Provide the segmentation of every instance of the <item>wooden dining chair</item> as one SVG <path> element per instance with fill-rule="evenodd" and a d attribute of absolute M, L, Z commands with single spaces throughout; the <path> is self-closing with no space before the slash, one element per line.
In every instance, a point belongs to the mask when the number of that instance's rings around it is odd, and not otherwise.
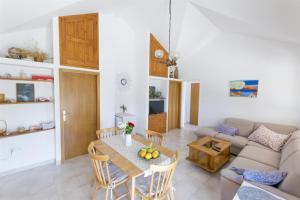
<path fill-rule="evenodd" d="M 118 128 L 114 127 L 112 128 L 106 128 L 97 130 L 96 133 L 98 139 L 111 137 L 112 136 L 118 135 L 122 133 L 122 130 Z"/>
<path fill-rule="evenodd" d="M 153 131 L 149 130 L 146 130 L 146 138 L 154 143 L 159 145 L 162 146 L 163 138 L 163 134 Z"/>
<path fill-rule="evenodd" d="M 179 158 L 179 154 L 180 153 L 176 152 L 174 160 L 171 164 L 159 166 L 160 165 L 151 165 L 150 168 L 152 174 L 150 177 L 144 178 L 146 177 L 141 177 L 137 178 L 136 183 L 136 194 L 143 200 L 160 200 L 169 199 L 167 200 L 173 199 L 173 190 L 172 181 L 175 170 L 178 163 Z"/>
<path fill-rule="evenodd" d="M 129 189 L 127 184 L 128 178 L 128 176 L 122 172 L 119 168 L 110 162 L 109 161 L 109 157 L 110 156 L 97 154 L 95 147 L 95 143 L 91 142 L 88 148 L 89 157 L 90 157 L 93 166 L 95 177 L 95 190 L 93 195 L 93 199 L 95 200 L 96 198 L 97 192 L 102 188 L 106 189 L 105 200 L 109 200 L 109 193 L 110 195 L 110 199 L 118 200 L 123 198 L 129 195 L 130 197 Z M 124 184 L 125 185 L 128 191 L 128 192 L 121 195 L 117 197 L 117 195 L 114 189 Z"/>

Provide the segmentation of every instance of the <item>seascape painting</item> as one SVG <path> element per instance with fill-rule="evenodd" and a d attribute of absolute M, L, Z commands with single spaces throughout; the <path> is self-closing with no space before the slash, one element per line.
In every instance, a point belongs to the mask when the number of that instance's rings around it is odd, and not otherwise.
<path fill-rule="evenodd" d="M 35 99 L 34 94 L 34 84 L 23 84 L 17 83 L 17 102 L 34 102 Z"/>
<path fill-rule="evenodd" d="M 236 80 L 234 81 L 230 81 L 230 96 L 233 97 L 244 97 L 257 98 L 258 88 L 259 81 L 257 80 Z"/>

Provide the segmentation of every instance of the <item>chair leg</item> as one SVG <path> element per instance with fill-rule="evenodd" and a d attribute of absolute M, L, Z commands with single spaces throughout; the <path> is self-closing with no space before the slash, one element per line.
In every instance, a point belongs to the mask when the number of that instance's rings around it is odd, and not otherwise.
<path fill-rule="evenodd" d="M 106 189 L 105 200 L 108 200 L 109 193 L 109 189 Z"/>
<path fill-rule="evenodd" d="M 97 192 L 98 192 L 97 188 L 96 188 L 93 194 L 93 195 L 92 199 L 95 200 L 96 200 Z"/>

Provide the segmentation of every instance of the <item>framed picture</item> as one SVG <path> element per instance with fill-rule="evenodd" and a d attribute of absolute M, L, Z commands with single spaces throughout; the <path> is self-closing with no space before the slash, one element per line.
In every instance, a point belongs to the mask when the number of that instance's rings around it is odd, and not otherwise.
<path fill-rule="evenodd" d="M 34 90 L 34 84 L 24 84 L 18 83 L 16 84 L 17 90 L 17 102 L 33 102 L 35 101 Z"/>
<path fill-rule="evenodd" d="M 230 81 L 230 96 L 233 97 L 244 97 L 257 98 L 258 88 L 259 81 L 257 80 L 236 80 L 234 81 Z"/>

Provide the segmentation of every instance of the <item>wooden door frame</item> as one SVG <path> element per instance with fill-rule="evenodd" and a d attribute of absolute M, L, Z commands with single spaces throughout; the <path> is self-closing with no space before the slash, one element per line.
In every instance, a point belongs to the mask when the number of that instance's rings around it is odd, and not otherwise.
<path fill-rule="evenodd" d="M 100 127 L 100 73 L 98 72 L 94 72 L 78 70 L 68 69 L 60 68 L 59 71 L 59 86 L 60 106 L 60 124 L 61 124 L 60 128 L 61 136 L 60 135 L 61 141 L 61 162 L 63 163 L 65 160 L 65 145 L 64 136 L 65 136 L 64 132 L 63 117 L 62 113 L 63 111 L 62 106 L 61 106 L 64 100 L 64 98 L 62 94 L 63 85 L 64 81 L 62 77 L 63 73 L 68 72 L 72 73 L 87 74 L 96 75 L 97 79 L 97 106 L 96 104 L 97 110 L 97 129 L 101 128 Z"/>

